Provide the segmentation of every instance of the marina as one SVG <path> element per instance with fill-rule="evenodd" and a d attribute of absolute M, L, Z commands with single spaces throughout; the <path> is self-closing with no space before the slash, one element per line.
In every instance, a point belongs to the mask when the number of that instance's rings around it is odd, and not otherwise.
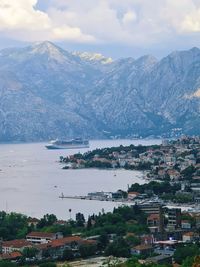
<path fill-rule="evenodd" d="M 74 199 L 85 200 L 102 201 L 116 202 L 123 203 L 130 203 L 131 201 L 126 198 L 116 198 L 112 197 L 112 194 L 111 192 L 97 192 L 93 193 L 88 193 L 88 195 L 84 196 L 69 196 L 65 195 L 62 193 L 59 197 L 59 198 L 64 199 Z M 110 194 L 111 196 L 109 196 Z"/>

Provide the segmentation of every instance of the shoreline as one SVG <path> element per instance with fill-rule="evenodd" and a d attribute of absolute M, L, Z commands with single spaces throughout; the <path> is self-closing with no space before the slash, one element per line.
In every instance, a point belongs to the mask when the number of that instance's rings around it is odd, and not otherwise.
<path fill-rule="evenodd" d="M 121 141 L 134 141 L 132 142 L 139 141 L 149 141 L 158 140 L 162 141 L 162 139 L 161 137 L 157 137 L 153 138 L 144 137 L 142 138 L 138 138 L 134 139 L 128 138 L 118 138 L 114 139 L 110 138 L 103 138 L 97 139 L 99 138 L 92 138 L 88 140 L 90 141 Z M 36 140 L 30 141 L 32 140 L 24 141 L 0 141 L 0 145 L 19 144 L 29 144 L 44 143 L 48 143 L 48 142 L 53 139 L 48 139 L 44 140 Z M 70 150 L 68 149 L 61 149 L 64 150 Z"/>
<path fill-rule="evenodd" d="M 85 213 L 86 217 L 90 214 L 100 212 L 103 207 L 106 212 L 112 211 L 115 205 L 119 203 L 105 202 L 93 202 L 89 204 L 76 200 L 61 201 L 57 198 L 62 192 L 66 195 L 85 195 L 89 192 L 98 191 L 114 191 L 120 189 L 127 190 L 127 186 L 136 182 L 141 184 L 149 182 L 143 178 L 145 177 L 144 173 L 139 171 L 128 171 L 120 169 L 116 171 L 117 177 L 113 176 L 113 170 L 86 169 L 82 170 L 69 170 L 66 172 L 62 171 L 62 166 L 56 162 L 59 158 L 60 151 L 54 151 L 50 152 L 43 147 L 43 143 L 31 144 L 19 144 L 17 145 L 5 144 L 1 146 L 0 156 L 1 160 L 0 169 L 4 170 L 0 173 L 1 185 L 0 196 L 1 210 L 14 211 L 32 216 L 40 217 L 48 213 L 52 213 L 56 214 L 58 218 L 64 219 L 69 218 L 68 210 L 72 208 L 72 218 L 79 212 Z M 109 140 L 109 142 L 103 141 L 91 142 L 91 149 L 98 147 L 117 146 L 115 140 Z M 65 156 L 79 151 L 74 150 L 64 150 Z M 123 145 L 127 145 L 131 141 L 117 141 Z M 12 168 L 9 166 L 12 160 Z M 160 142 L 155 140 L 155 143 Z"/>

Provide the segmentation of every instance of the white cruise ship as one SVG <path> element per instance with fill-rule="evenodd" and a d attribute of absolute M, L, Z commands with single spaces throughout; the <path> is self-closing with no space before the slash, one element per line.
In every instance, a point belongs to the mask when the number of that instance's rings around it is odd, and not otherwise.
<path fill-rule="evenodd" d="M 74 138 L 76 139 L 66 140 L 60 140 L 58 139 L 50 141 L 50 143 L 45 146 L 48 149 L 68 149 L 85 148 L 89 148 L 89 141 L 86 139 L 78 138 Z"/>

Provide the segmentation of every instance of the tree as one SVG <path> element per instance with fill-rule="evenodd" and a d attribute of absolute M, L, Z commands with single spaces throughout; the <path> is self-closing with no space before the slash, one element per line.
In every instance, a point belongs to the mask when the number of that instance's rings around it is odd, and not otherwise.
<path fill-rule="evenodd" d="M 13 213 L 0 212 L 0 237 L 4 239 L 5 240 L 10 240 L 18 238 L 24 238 L 26 235 L 28 231 L 28 228 L 27 217 L 21 214 L 16 213 L 12 212 Z"/>
<path fill-rule="evenodd" d="M 51 262 L 46 262 L 48 263 L 43 263 L 38 266 L 40 267 L 56 267 L 56 264 Z"/>
<path fill-rule="evenodd" d="M 126 242 L 127 242 L 129 246 L 135 246 L 140 244 L 140 239 L 137 237 L 133 235 L 129 235 L 131 236 L 126 237 Z"/>
<path fill-rule="evenodd" d="M 49 248 L 48 249 L 42 250 L 42 256 L 43 258 L 47 258 L 51 256 L 51 252 Z"/>
<path fill-rule="evenodd" d="M 200 256 L 196 256 L 194 259 L 194 263 L 193 263 L 192 267 L 199 267 L 200 265 Z"/>
<path fill-rule="evenodd" d="M 181 266 L 182 267 L 189 267 L 193 266 L 194 258 L 192 257 L 187 257 L 183 262 Z"/>
<path fill-rule="evenodd" d="M 88 218 L 87 224 L 87 228 L 88 230 L 91 229 L 92 225 L 92 220 L 90 216 Z"/>
<path fill-rule="evenodd" d="M 107 246 L 109 242 L 109 238 L 107 234 L 104 232 L 99 236 L 98 241 L 98 247 L 99 249 L 103 249 Z"/>
<path fill-rule="evenodd" d="M 76 214 L 76 225 L 79 227 L 83 227 L 85 222 L 85 219 L 83 214 L 79 212 L 79 213 Z"/>
<path fill-rule="evenodd" d="M 174 259 L 176 263 L 181 264 L 182 264 L 183 261 L 188 257 L 193 257 L 199 255 L 200 251 L 198 246 L 197 245 L 193 245 L 189 244 L 191 245 L 181 246 L 177 247 L 177 248 L 174 254 Z"/>
<path fill-rule="evenodd" d="M 70 260 L 74 258 L 74 255 L 71 249 L 69 248 L 65 248 L 65 249 L 63 253 L 63 257 L 61 257 L 65 260 Z"/>
<path fill-rule="evenodd" d="M 42 228 L 46 226 L 50 226 L 54 224 L 57 220 L 57 217 L 53 214 L 47 214 L 42 217 L 44 218 L 41 218 L 38 224 L 38 228 Z"/>
<path fill-rule="evenodd" d="M 180 173 L 182 174 L 184 179 L 189 180 L 193 179 L 192 178 L 192 176 L 196 170 L 194 166 L 192 165 L 189 166 Z"/>
<path fill-rule="evenodd" d="M 134 267 L 132 266 L 136 267 L 140 267 L 142 266 L 138 263 L 138 259 L 135 257 L 133 257 L 129 259 L 126 263 L 124 267 Z"/>
<path fill-rule="evenodd" d="M 120 257 L 130 257 L 130 249 L 126 241 L 121 237 L 117 237 L 114 241 L 107 246 L 105 250 L 105 255 L 108 256 L 113 255 L 111 256 Z"/>
<path fill-rule="evenodd" d="M 13 263 L 9 261 L 10 262 L 6 261 L 0 261 L 0 267 L 15 267 L 18 265 L 14 263 Z"/>
<path fill-rule="evenodd" d="M 25 258 L 31 258 L 35 257 L 38 251 L 36 248 L 32 247 L 27 247 L 23 249 L 23 253 L 22 253 Z"/>
<path fill-rule="evenodd" d="M 81 257 L 84 257 L 82 258 L 94 255 L 96 253 L 97 249 L 96 245 L 92 244 L 82 244 L 79 248 L 79 250 Z"/>
<path fill-rule="evenodd" d="M 126 263 L 121 265 L 116 265 L 119 267 L 169 267 L 172 266 L 167 264 L 167 265 L 160 264 L 162 265 L 154 263 L 150 263 L 146 265 L 142 264 L 139 263 L 137 258 L 135 257 L 133 257 L 129 259 Z M 190 267 L 192 266 L 188 266 L 186 267 Z"/>

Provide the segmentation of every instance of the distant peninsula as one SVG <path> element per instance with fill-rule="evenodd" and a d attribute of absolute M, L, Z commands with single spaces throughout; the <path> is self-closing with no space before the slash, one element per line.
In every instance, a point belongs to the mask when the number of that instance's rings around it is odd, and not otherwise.
<path fill-rule="evenodd" d="M 121 168 L 129 170 L 144 170 L 148 171 L 147 177 L 155 180 L 180 181 L 184 180 L 198 182 L 200 181 L 200 137 L 189 137 L 185 136 L 175 140 L 164 140 L 161 145 L 142 146 L 142 145 L 135 146 L 132 144 L 128 146 L 122 146 L 108 148 L 98 149 L 81 154 L 79 153 L 65 157 L 61 156 L 59 161 L 64 165 L 63 169 L 99 168 L 100 169 L 117 169 Z"/>
<path fill-rule="evenodd" d="M 148 181 L 144 185 L 134 184 L 123 194 L 122 198 L 127 200 L 130 193 L 134 195 L 134 199 L 141 199 L 141 197 L 148 197 L 150 201 L 152 197 L 156 197 L 159 200 L 165 201 L 166 204 L 173 203 L 187 203 L 194 204 L 199 203 L 200 187 L 200 137 L 190 137 L 184 136 L 176 140 L 164 140 L 161 145 L 141 146 L 143 145 L 133 146 L 135 145 L 113 147 L 109 148 L 97 149 L 82 154 L 80 153 L 65 157 L 60 156 L 60 162 L 64 165 L 63 169 L 76 169 L 89 168 L 110 169 L 115 170 L 120 169 L 146 171 L 145 177 Z M 121 194 L 120 189 L 117 194 L 117 195 Z"/>

